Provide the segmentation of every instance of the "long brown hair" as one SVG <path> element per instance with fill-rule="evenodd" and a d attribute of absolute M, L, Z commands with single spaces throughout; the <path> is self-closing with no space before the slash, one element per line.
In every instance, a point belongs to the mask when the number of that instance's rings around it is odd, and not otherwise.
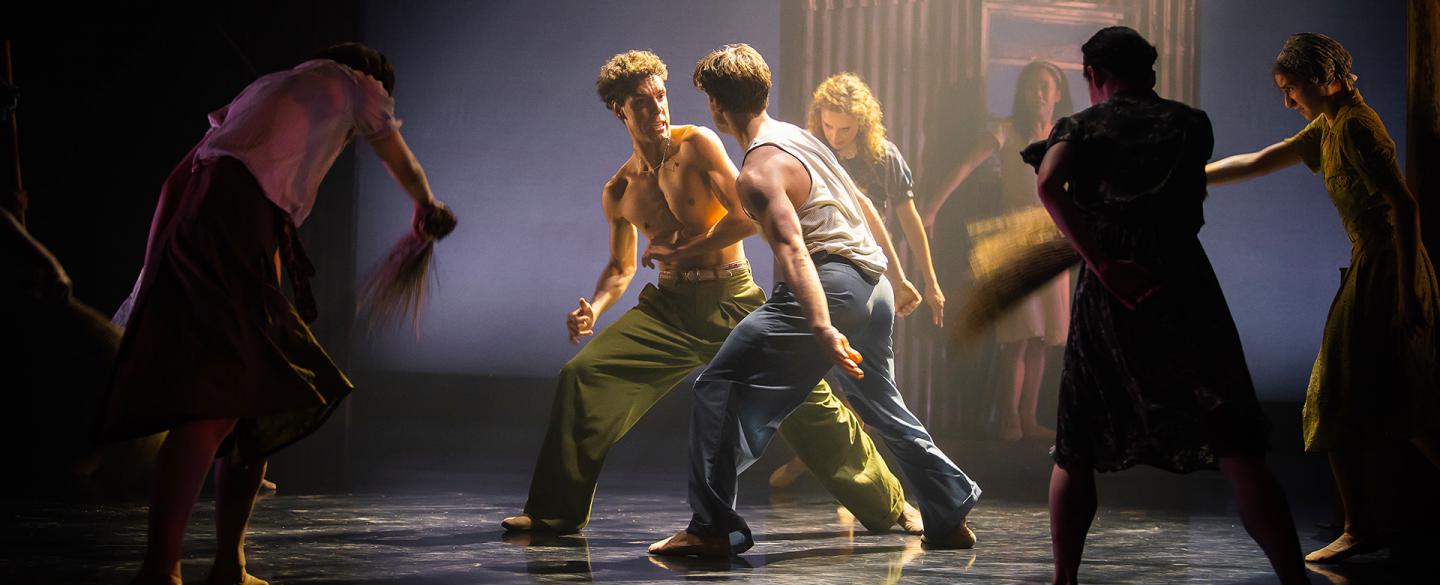
<path fill-rule="evenodd" d="M 1011 119 L 1015 129 L 1030 128 L 1035 122 L 1035 113 L 1026 107 L 1024 96 L 1029 89 L 1039 82 L 1042 74 L 1049 73 L 1056 80 L 1059 97 L 1049 123 L 1074 113 L 1073 104 L 1067 78 L 1059 68 L 1048 61 L 1037 60 L 1029 63 L 1021 71 L 1018 77 L 1012 101 Z"/>

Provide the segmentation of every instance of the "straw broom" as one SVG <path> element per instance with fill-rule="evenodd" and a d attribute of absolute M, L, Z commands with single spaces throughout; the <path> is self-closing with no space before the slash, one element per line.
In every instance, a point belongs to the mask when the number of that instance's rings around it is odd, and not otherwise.
<path fill-rule="evenodd" d="M 455 214 L 443 205 L 418 208 L 412 223 L 412 230 L 392 247 L 385 258 L 367 277 L 361 291 L 361 302 L 357 305 L 369 329 L 384 328 L 409 320 L 418 332 L 419 320 L 428 295 L 435 242 L 445 237 L 455 229 L 457 222 Z"/>
<path fill-rule="evenodd" d="M 1056 277 L 1080 262 L 1081 258 L 1053 222 L 1044 208 L 1037 206 L 994 219 L 973 223 L 967 227 L 975 243 L 971 258 L 971 267 L 976 279 L 964 296 L 957 317 L 958 326 L 952 329 L 952 342 L 963 345 L 972 342 L 980 335 L 990 330 L 998 319 L 1032 293 L 1044 287 Z"/>

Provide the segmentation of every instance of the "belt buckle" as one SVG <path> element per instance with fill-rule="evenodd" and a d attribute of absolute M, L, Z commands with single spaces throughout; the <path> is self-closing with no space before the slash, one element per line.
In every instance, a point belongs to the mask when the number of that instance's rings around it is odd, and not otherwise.
<path fill-rule="evenodd" d="M 694 283 L 700 281 L 700 269 L 691 269 L 681 272 L 681 280 Z"/>

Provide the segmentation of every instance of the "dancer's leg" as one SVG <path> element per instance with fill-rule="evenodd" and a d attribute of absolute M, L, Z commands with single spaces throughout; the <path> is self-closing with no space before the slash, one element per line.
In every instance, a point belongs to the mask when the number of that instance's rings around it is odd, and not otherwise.
<path fill-rule="evenodd" d="M 905 505 L 904 493 L 899 481 L 888 467 L 854 413 L 841 402 L 823 380 L 810 393 L 805 402 L 793 411 L 780 426 L 781 435 L 797 454 L 797 458 L 819 479 L 820 483 L 869 530 L 888 530 L 900 519 Z"/>
<path fill-rule="evenodd" d="M 1222 472 L 1231 483 L 1240 517 L 1247 531 L 1265 553 L 1282 583 L 1307 583 L 1307 576 L 1302 562 L 1298 539 L 1288 503 L 1282 488 L 1262 458 L 1255 456 L 1220 456 L 1219 461 Z"/>
<path fill-rule="evenodd" d="M 1097 502 L 1093 470 L 1089 467 L 1077 465 L 1062 467 L 1058 464 L 1053 467 L 1049 489 L 1050 529 L 1054 562 L 1053 584 L 1070 585 L 1078 583 L 1078 573 L 1087 534 L 1096 512 Z"/>
<path fill-rule="evenodd" d="M 580 531 L 588 521 L 599 474 L 610 448 L 666 393 L 703 362 L 694 349 L 696 338 L 656 317 L 657 311 L 644 310 L 642 305 L 630 310 L 591 340 L 562 368 L 546 435 L 534 471 L 524 515 L 505 519 L 503 525 L 510 530 L 542 529 L 560 533 Z"/>
<path fill-rule="evenodd" d="M 244 539 L 255 501 L 265 474 L 266 462 L 262 460 L 243 465 L 228 457 L 216 462 L 214 474 L 214 487 L 216 514 L 216 556 L 206 585 L 265 585 L 264 581 L 249 575 L 245 568 Z"/>
<path fill-rule="evenodd" d="M 1016 406 L 1023 436 L 1027 438 L 1046 439 L 1054 439 L 1055 431 L 1040 424 L 1037 416 L 1040 393 L 1045 376 L 1047 347 L 1042 339 L 1036 338 L 1027 342 L 1024 352 L 1024 380 Z"/>
<path fill-rule="evenodd" d="M 177 584 L 181 582 L 180 557 L 185 527 L 219 446 L 235 427 L 235 419 L 189 421 L 171 429 L 157 456 L 150 504 L 146 555 L 141 568 L 132 584 Z"/>
<path fill-rule="evenodd" d="M 1339 562 L 1352 556 L 1375 551 L 1383 546 L 1377 527 L 1373 525 L 1374 520 L 1365 500 L 1367 496 L 1364 489 L 1365 467 L 1362 462 L 1363 452 L 1335 450 L 1328 454 L 1344 513 L 1344 531 L 1336 540 L 1324 547 L 1306 555 L 1305 560 L 1318 563 Z"/>

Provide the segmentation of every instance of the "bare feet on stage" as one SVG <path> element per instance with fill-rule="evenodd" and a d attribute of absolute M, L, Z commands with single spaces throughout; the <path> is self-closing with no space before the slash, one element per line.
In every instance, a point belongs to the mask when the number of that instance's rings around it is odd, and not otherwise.
<path fill-rule="evenodd" d="M 1014 442 L 1022 440 L 1054 440 L 1056 436 L 1055 430 L 1044 426 L 1032 420 L 1027 420 L 1022 416 L 1017 414 L 1010 416 L 1001 415 L 1004 420 L 1001 422 L 999 435 L 1002 440 L 1009 442 Z"/>
<path fill-rule="evenodd" d="M 897 521 L 898 526 L 906 533 L 914 535 L 924 535 L 924 525 L 920 511 L 908 503 L 905 503 Z"/>
<path fill-rule="evenodd" d="M 1044 440 L 1054 440 L 1056 437 L 1056 430 L 1045 427 L 1041 425 L 1032 423 L 1032 424 L 1022 426 L 1022 434 L 1025 439 Z"/>
<path fill-rule="evenodd" d="M 243 568 L 237 577 L 217 577 L 218 573 L 213 571 L 206 581 L 206 585 L 270 585 L 267 581 L 255 577 L 243 571 Z M 235 573 L 229 572 L 233 575 Z"/>
<path fill-rule="evenodd" d="M 922 538 L 922 542 L 925 547 L 931 549 L 968 549 L 973 548 L 977 541 L 976 535 L 968 526 L 968 522 L 962 520 L 961 524 L 945 536 L 934 539 L 927 537 Z"/>
<path fill-rule="evenodd" d="M 130 585 L 183 585 L 178 565 L 171 574 L 149 574 L 144 569 L 131 580 Z"/>
<path fill-rule="evenodd" d="M 668 556 L 695 556 L 707 558 L 727 558 L 733 556 L 727 539 L 723 536 L 704 536 L 692 534 L 685 530 L 681 530 L 674 535 L 649 546 L 648 550 L 649 554 Z"/>
<path fill-rule="evenodd" d="M 522 514 L 516 516 L 508 517 L 502 520 L 502 527 L 508 531 L 531 531 L 535 529 L 532 518 L 526 514 Z"/>
<path fill-rule="evenodd" d="M 1001 440 L 1008 442 L 1015 442 L 1021 440 L 1024 436 L 1023 430 L 1018 416 L 1014 417 L 1008 417 L 1001 425 L 999 433 Z"/>
<path fill-rule="evenodd" d="M 770 476 L 768 480 L 769 486 L 773 489 L 787 489 L 791 487 L 802 477 L 809 471 L 807 467 L 797 456 L 785 464 L 775 470 Z"/>
<path fill-rule="evenodd" d="M 1341 534 L 1338 538 L 1328 545 L 1307 555 L 1305 561 L 1315 563 L 1338 563 L 1357 555 L 1361 555 L 1377 551 L 1388 545 L 1383 538 L 1376 536 L 1359 537 L 1347 532 Z"/>

